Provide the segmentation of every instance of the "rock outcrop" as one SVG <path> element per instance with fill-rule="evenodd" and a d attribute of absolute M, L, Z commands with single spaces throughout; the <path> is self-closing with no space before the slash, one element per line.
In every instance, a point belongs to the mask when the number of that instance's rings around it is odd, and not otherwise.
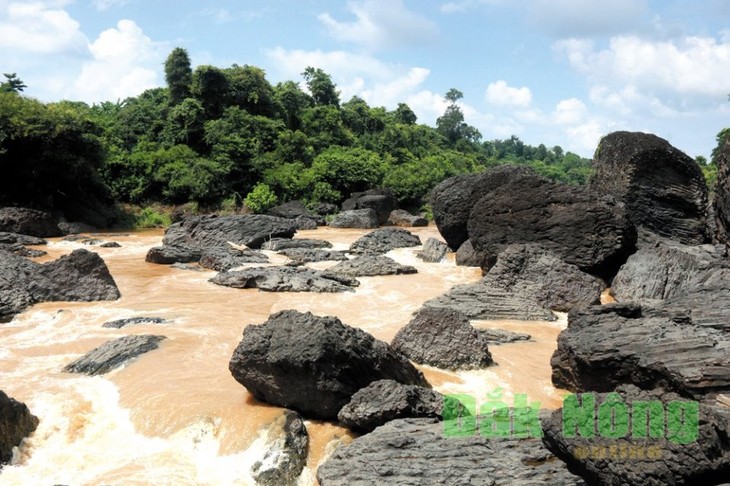
<path fill-rule="evenodd" d="M 723 144 L 717 148 L 719 151 L 716 156 L 717 164 L 717 184 L 715 188 L 713 204 L 717 240 L 725 244 L 730 244 L 730 138 L 726 137 Z"/>
<path fill-rule="evenodd" d="M 106 322 L 102 324 L 102 328 L 113 328 L 118 329 L 123 328 L 129 326 L 147 324 L 152 324 L 156 325 L 163 324 L 169 322 L 165 319 L 160 317 L 143 317 L 124 318 Z"/>
<path fill-rule="evenodd" d="M 397 228 L 387 227 L 385 228 L 380 228 L 363 236 L 351 244 L 349 251 L 355 254 L 383 254 L 397 248 L 420 246 L 422 243 L 419 237 L 402 228 Z"/>
<path fill-rule="evenodd" d="M 145 260 L 150 263 L 169 265 L 180 263 L 195 263 L 199 261 L 202 255 L 202 250 L 190 246 L 180 245 L 161 245 L 163 246 L 154 247 L 149 250 L 146 256 Z"/>
<path fill-rule="evenodd" d="M 335 215 L 328 224 L 329 226 L 337 228 L 348 228 L 371 229 L 378 227 L 378 222 L 377 215 L 374 210 L 367 208 L 366 209 L 346 210 Z"/>
<path fill-rule="evenodd" d="M 408 227 L 424 227 L 428 225 L 428 220 L 423 217 L 414 215 L 405 210 L 398 209 L 391 211 L 386 224 L 395 226 Z"/>
<path fill-rule="evenodd" d="M 292 220 L 266 215 L 241 215 L 223 216 L 209 215 L 205 216 L 190 217 L 172 225 L 166 230 L 163 240 L 163 244 L 181 247 L 190 247 L 202 250 L 218 247 L 228 247 L 231 243 L 237 246 L 244 246 L 254 249 L 259 249 L 265 241 L 277 237 L 292 238 L 296 232 L 296 223 Z"/>
<path fill-rule="evenodd" d="M 353 287 L 360 285 L 358 281 L 347 276 L 305 268 L 284 266 L 286 267 L 254 267 L 241 270 L 224 272 L 220 273 L 210 280 L 213 284 L 240 289 L 255 288 L 263 291 L 282 292 L 340 292 L 353 291 Z"/>
<path fill-rule="evenodd" d="M 302 417 L 296 412 L 287 410 L 267 429 L 267 450 L 262 459 L 254 464 L 252 468 L 253 477 L 257 485 L 268 486 L 293 486 L 297 484 L 297 479 L 302 472 L 307 462 L 309 443 L 309 436 Z"/>
<path fill-rule="evenodd" d="M 244 331 L 243 336 L 230 361 L 229 368 L 234 378 L 260 401 L 296 410 L 308 417 L 328 420 L 335 419 L 340 409 L 349 402 L 354 393 L 373 382 L 382 379 L 391 379 L 400 383 L 431 387 L 421 373 L 402 355 L 385 343 L 358 329 L 345 325 L 335 317 L 325 317 L 289 310 L 271 315 L 262 325 L 248 325 Z"/>
<path fill-rule="evenodd" d="M 278 251 L 296 248 L 316 249 L 327 248 L 332 248 L 332 244 L 329 242 L 324 240 L 301 238 L 275 238 L 266 241 L 260 249 L 265 250 Z"/>
<path fill-rule="evenodd" d="M 422 250 L 417 253 L 417 257 L 426 262 L 435 263 L 439 262 L 444 258 L 448 251 L 448 246 L 444 243 L 434 238 L 429 238 L 423 246 Z"/>
<path fill-rule="evenodd" d="M 318 219 L 318 215 L 307 209 L 301 201 L 297 200 L 293 200 L 273 207 L 268 210 L 266 214 L 273 216 L 289 219 L 295 219 L 302 216 L 313 219 Z"/>
<path fill-rule="evenodd" d="M 702 244 L 710 241 L 707 218 L 708 192 L 702 171 L 693 159 L 671 145 L 667 141 L 652 134 L 619 131 L 611 133 L 602 138 L 596 150 L 593 160 L 593 172 L 590 184 L 592 190 L 611 195 L 624 203 L 630 220 L 638 227 L 644 228 L 656 234 L 686 244 Z"/>
<path fill-rule="evenodd" d="M 0 209 L 0 231 L 5 232 L 27 235 L 43 238 L 60 236 L 63 234 L 58 226 L 58 221 L 49 213 L 34 209 L 14 207 L 5 207 Z"/>
<path fill-rule="evenodd" d="M 489 260 L 485 254 L 476 252 L 473 247 L 471 241 L 467 240 L 457 249 L 455 256 L 455 263 L 460 266 L 481 267 L 484 271 L 488 270 Z"/>
<path fill-rule="evenodd" d="M 269 263 L 268 257 L 260 251 L 247 249 L 239 250 L 229 246 L 228 248 L 224 247 L 216 247 L 208 249 L 202 251 L 199 261 L 200 266 L 207 269 L 223 272 L 239 267 L 246 264 L 257 263 Z"/>
<path fill-rule="evenodd" d="M 63 371 L 71 373 L 81 373 L 89 375 L 98 375 L 105 374 L 125 364 L 143 354 L 158 348 L 161 341 L 165 339 L 165 336 L 149 335 L 127 335 L 105 343 L 64 367 Z"/>
<path fill-rule="evenodd" d="M 10 397 L 0 389 L 0 466 L 11 461 L 13 454 L 13 448 L 20 445 L 22 440 L 29 435 L 37 428 L 39 421 L 37 417 L 33 415 L 25 404 Z"/>
<path fill-rule="evenodd" d="M 326 261 L 344 261 L 348 259 L 345 252 L 327 249 L 290 248 L 279 251 L 279 253 L 286 256 L 291 260 L 289 265 L 298 266 L 308 263 Z"/>
<path fill-rule="evenodd" d="M 362 192 L 352 193 L 350 197 L 342 203 L 342 210 L 346 211 L 362 209 L 372 209 L 376 214 L 378 225 L 384 225 L 387 221 L 390 214 L 397 206 L 397 200 L 393 192 L 388 189 L 372 189 Z"/>
<path fill-rule="evenodd" d="M 411 274 L 417 273 L 417 269 L 413 266 L 401 264 L 390 258 L 383 255 L 364 255 L 349 260 L 343 261 L 327 269 L 327 274 L 343 275 L 351 277 L 376 276 Z"/>

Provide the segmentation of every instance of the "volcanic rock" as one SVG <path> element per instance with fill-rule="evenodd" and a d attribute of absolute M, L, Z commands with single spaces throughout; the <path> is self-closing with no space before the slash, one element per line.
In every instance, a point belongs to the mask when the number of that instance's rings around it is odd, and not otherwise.
<path fill-rule="evenodd" d="M 62 233 L 58 226 L 58 221 L 49 213 L 35 209 L 12 207 L 0 208 L 0 231 L 5 232 L 27 235 L 43 238 L 61 236 Z"/>
<path fill-rule="evenodd" d="M 422 243 L 419 237 L 402 228 L 398 228 L 387 227 L 375 230 L 363 236 L 351 244 L 349 251 L 352 253 L 361 254 L 371 253 L 378 254 L 383 254 L 394 249 L 398 248 L 420 246 Z"/>
<path fill-rule="evenodd" d="M 9 463 L 12 458 L 13 452 L 13 448 L 20 445 L 21 441 L 32 433 L 37 427 L 39 423 L 38 418 L 33 415 L 25 404 L 7 396 L 7 394 L 0 389 L 0 465 Z"/>
<path fill-rule="evenodd" d="M 374 210 L 369 208 L 365 209 L 362 209 L 343 211 L 335 215 L 333 219 L 328 224 L 329 226 L 337 228 L 351 228 L 370 229 L 378 227 L 378 223 L 377 216 Z"/>
<path fill-rule="evenodd" d="M 166 337 L 151 335 L 128 335 L 105 343 L 64 367 L 63 371 L 71 373 L 81 373 L 89 375 L 101 375 L 121 366 L 140 355 L 158 348 L 160 343 Z"/>
<path fill-rule="evenodd" d="M 428 220 L 423 217 L 414 215 L 405 210 L 397 209 L 390 212 L 387 223 L 394 226 L 409 227 L 424 227 L 428 225 Z"/>
<path fill-rule="evenodd" d="M 293 486 L 297 484 L 297 480 L 306 465 L 309 445 L 309 436 L 302 417 L 296 412 L 287 410 L 267 429 L 267 449 L 263 458 L 255 463 L 252 469 L 253 476 L 257 485 L 268 486 Z"/>
<path fill-rule="evenodd" d="M 388 189 L 372 189 L 367 191 L 354 193 L 346 200 L 342 204 L 342 210 L 345 211 L 363 209 L 372 209 L 375 211 L 379 225 L 384 225 L 387 221 L 390 214 L 397 206 L 397 200 L 393 192 Z"/>
<path fill-rule="evenodd" d="M 341 275 L 305 268 L 276 266 L 278 267 L 254 267 L 236 271 L 223 272 L 210 279 L 212 283 L 223 286 L 242 289 L 251 288 L 257 288 L 264 291 L 283 292 L 338 292 L 353 291 L 353 287 L 360 285 L 357 280 Z"/>
<path fill-rule="evenodd" d="M 417 257 L 426 262 L 436 263 L 441 261 L 445 256 L 448 251 L 448 246 L 444 243 L 434 238 L 429 238 L 423 246 L 423 249 L 417 253 Z"/>
<path fill-rule="evenodd" d="M 327 274 L 343 275 L 351 277 L 376 276 L 411 274 L 417 273 L 417 269 L 413 266 L 403 265 L 390 258 L 383 255 L 366 255 L 343 261 L 327 269 Z"/>
<path fill-rule="evenodd" d="M 216 247 L 228 247 L 231 243 L 239 247 L 244 246 L 254 249 L 260 248 L 265 241 L 275 237 L 292 238 L 296 231 L 296 223 L 291 220 L 272 216 L 255 214 L 251 215 L 216 216 L 214 215 L 190 217 L 172 225 L 168 228 L 163 239 L 163 244 L 168 245 L 197 248 L 201 250 Z"/>

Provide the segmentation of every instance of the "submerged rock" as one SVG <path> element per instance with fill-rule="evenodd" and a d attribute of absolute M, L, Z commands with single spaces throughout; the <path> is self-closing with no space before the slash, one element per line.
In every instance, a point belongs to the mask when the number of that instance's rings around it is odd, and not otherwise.
<path fill-rule="evenodd" d="M 367 208 L 369 209 L 362 209 L 343 211 L 334 216 L 332 220 L 328 223 L 329 226 L 337 228 L 352 228 L 369 229 L 378 227 L 378 222 L 377 215 L 374 210 Z"/>
<path fill-rule="evenodd" d="M 524 333 L 520 333 L 499 329 L 477 329 L 477 331 L 483 339 L 486 339 L 489 343 L 496 344 L 504 344 L 531 340 L 531 335 Z"/>
<path fill-rule="evenodd" d="M 387 223 L 394 226 L 409 227 L 424 227 L 428 225 L 428 220 L 423 217 L 414 215 L 405 210 L 397 209 L 390 212 Z"/>
<path fill-rule="evenodd" d="M 133 325 L 148 324 L 163 324 L 168 322 L 166 319 L 158 317 L 134 317 L 132 318 L 125 318 L 106 322 L 102 324 L 102 328 L 115 328 L 117 329 Z"/>
<path fill-rule="evenodd" d="M 295 485 L 307 462 L 309 443 L 309 436 L 302 417 L 296 412 L 287 410 L 267 429 L 267 450 L 262 460 L 256 462 L 252 468 L 253 477 L 257 485 L 270 486 L 282 486 Z"/>
<path fill-rule="evenodd" d="M 101 375 L 121 366 L 140 355 L 158 348 L 161 341 L 165 339 L 165 336 L 147 335 L 129 335 L 107 342 L 76 360 L 66 366 L 63 371 L 71 373 L 81 373 L 89 375 Z"/>
<path fill-rule="evenodd" d="M 279 251 L 279 253 L 284 255 L 291 260 L 289 264 L 295 266 L 299 266 L 307 263 L 325 261 L 343 261 L 348 259 L 344 252 L 334 250 L 324 249 L 294 248 L 290 248 Z"/>
<path fill-rule="evenodd" d="M 25 404 L 10 397 L 0 389 L 0 467 L 10 462 L 13 455 L 13 448 L 20 445 L 23 439 L 31 434 L 37 427 L 39 423 L 39 419 L 33 415 Z"/>
<path fill-rule="evenodd" d="M 265 250 L 278 251 L 289 249 L 300 248 L 313 249 L 332 248 L 332 244 L 329 242 L 324 240 L 301 238 L 275 238 L 266 241 L 262 246 L 261 249 Z"/>
<path fill-rule="evenodd" d="M 401 383 L 430 387 L 423 375 L 402 355 L 386 344 L 361 330 L 345 325 L 335 317 L 325 317 L 289 310 L 271 315 L 262 325 L 248 325 L 244 331 L 243 336 L 230 361 L 229 368 L 235 379 L 244 386 L 258 400 L 275 405 L 294 409 L 309 417 L 327 420 L 335 419 L 340 409 L 349 402 L 353 394 L 374 381 L 382 379 L 392 379 Z"/>
<path fill-rule="evenodd" d="M 61 236 L 62 233 L 58 226 L 58 222 L 50 213 L 34 209 L 14 207 L 5 207 L 0 209 L 0 231 L 44 238 Z"/>
<path fill-rule="evenodd" d="M 365 254 L 370 253 L 383 254 L 397 248 L 420 246 L 422 243 L 419 237 L 402 228 L 397 228 L 387 227 L 385 228 L 380 228 L 363 236 L 351 244 L 349 251 L 356 254 Z"/>
<path fill-rule="evenodd" d="M 12 245 L 35 246 L 45 245 L 48 243 L 45 239 L 33 236 L 26 235 L 14 233 L 4 232 L 0 232 L 0 244 L 7 245 Z"/>
<path fill-rule="evenodd" d="M 327 269 L 326 273 L 338 275 L 343 275 L 351 277 L 374 276 L 409 274 L 417 273 L 417 269 L 413 266 L 403 265 L 388 257 L 381 255 L 365 255 L 348 260 L 343 261 Z"/>
<path fill-rule="evenodd" d="M 221 272 L 225 272 L 231 269 L 250 263 L 269 263 L 268 257 L 262 252 L 248 249 L 244 250 L 238 250 L 229 246 L 228 248 L 222 247 L 217 247 L 205 250 L 202 253 L 199 262 L 200 266 L 204 268 Z"/>
<path fill-rule="evenodd" d="M 448 251 L 448 246 L 444 243 L 434 238 L 429 238 L 424 245 L 422 250 L 417 253 L 417 257 L 426 262 L 436 263 L 441 261 L 445 256 Z"/>
<path fill-rule="evenodd" d="M 189 246 L 171 245 L 165 245 L 154 247 L 149 250 L 146 256 L 146 261 L 151 263 L 168 265 L 178 263 L 197 263 L 200 259 L 202 254 L 201 250 Z"/>
<path fill-rule="evenodd" d="M 285 267 L 254 267 L 237 271 L 221 272 L 209 281 L 213 284 L 241 289 L 256 288 L 266 291 L 281 292 L 338 292 L 353 291 L 353 287 L 359 286 L 359 282 L 352 278 L 327 272 L 322 272 L 307 268 Z"/>

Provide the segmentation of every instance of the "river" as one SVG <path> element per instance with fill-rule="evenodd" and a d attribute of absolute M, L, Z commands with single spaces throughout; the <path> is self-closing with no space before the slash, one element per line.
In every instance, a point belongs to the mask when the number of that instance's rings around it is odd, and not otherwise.
<path fill-rule="evenodd" d="M 183 270 L 144 262 L 147 249 L 160 244 L 162 230 L 94 236 L 121 244 L 121 248 L 86 247 L 79 243 L 52 239 L 43 249 L 50 253 L 39 261 L 49 261 L 83 246 L 102 255 L 123 295 L 118 301 L 85 303 L 44 303 L 35 306 L 0 327 L 0 390 L 25 403 L 40 420 L 39 427 L 0 474 L 2 485 L 123 485 L 164 484 L 187 485 L 251 485 L 250 467 L 266 450 L 264 427 L 280 415 L 283 409 L 256 402 L 228 371 L 228 363 L 246 325 L 262 323 L 273 312 L 289 309 L 336 316 L 388 343 L 424 301 L 448 291 L 453 285 L 478 281 L 479 269 L 455 266 L 452 258 L 437 264 L 423 262 L 414 255 L 418 248 L 398 249 L 387 254 L 397 261 L 417 267 L 419 274 L 360 278 L 361 286 L 353 293 L 331 294 L 303 293 L 272 293 L 221 287 L 207 282 L 216 272 Z M 418 366 L 438 391 L 482 396 L 500 387 L 508 404 L 513 393 L 526 393 L 531 401 L 539 401 L 545 409 L 559 407 L 563 392 L 551 387 L 549 362 L 560 330 L 565 327 L 565 315 L 555 322 L 479 321 L 474 325 L 530 333 L 532 341 L 489 347 L 498 366 L 476 371 L 448 372 L 425 366 Z M 65 365 L 104 342 L 128 334 L 161 334 L 169 338 L 157 349 L 104 376 L 91 377 L 61 372 Z M 349 441 L 353 435 L 336 424 L 306 421 L 311 443 L 309 460 L 299 484 L 314 484 L 317 465 L 339 441 Z M 298 233 L 297 237 L 327 239 L 340 251 L 368 231 L 322 228 Z M 121 329 L 101 328 L 105 321 L 140 316 L 166 318 L 169 324 L 132 326 Z M 440 237 L 434 227 L 411 229 L 425 241 L 429 236 Z M 284 263 L 286 258 L 266 251 L 274 263 Z M 331 262 L 311 265 L 323 269 Z"/>

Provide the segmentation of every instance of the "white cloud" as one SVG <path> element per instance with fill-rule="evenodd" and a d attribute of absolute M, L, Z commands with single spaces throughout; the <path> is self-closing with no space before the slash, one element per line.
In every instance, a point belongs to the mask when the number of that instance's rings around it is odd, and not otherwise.
<path fill-rule="evenodd" d="M 348 9 L 355 15 L 356 20 L 349 22 L 336 20 L 328 13 L 319 14 L 318 18 L 325 26 L 332 37 L 340 41 L 358 44 L 370 50 L 416 45 L 431 41 L 439 34 L 436 24 L 421 15 L 406 8 L 402 0 L 365 0 L 358 2 L 349 2 Z"/>
<path fill-rule="evenodd" d="M 488 85 L 485 95 L 488 102 L 495 105 L 522 107 L 528 107 L 532 100 L 532 94 L 529 88 L 525 87 L 517 88 L 508 86 L 504 80 L 499 80 Z"/>
<path fill-rule="evenodd" d="M 109 10 L 107 9 L 113 8 L 120 7 L 130 2 L 127 0 L 93 0 L 93 3 L 97 10 L 102 11 Z"/>
<path fill-rule="evenodd" d="M 80 24 L 70 17 L 68 13 L 60 8 L 67 2 L 12 2 L 0 5 L 0 53 L 7 51 L 9 57 L 14 53 L 23 52 L 37 55 L 66 54 L 79 54 L 85 51 L 87 40 L 80 30 Z"/>
<path fill-rule="evenodd" d="M 581 122 L 587 113 L 586 105 L 580 100 L 575 98 L 568 99 L 562 100 L 557 104 L 553 117 L 554 122 L 561 125 L 574 125 Z"/>

